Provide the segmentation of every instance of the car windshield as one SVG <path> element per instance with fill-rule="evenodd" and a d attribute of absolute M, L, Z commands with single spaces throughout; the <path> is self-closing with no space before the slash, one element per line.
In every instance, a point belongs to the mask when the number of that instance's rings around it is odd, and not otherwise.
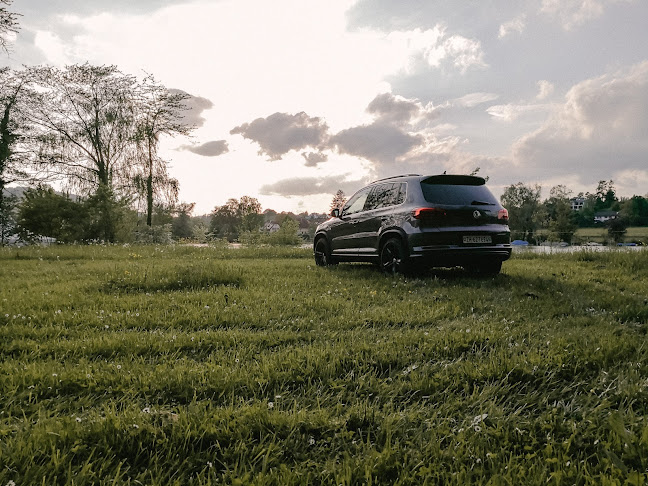
<path fill-rule="evenodd" d="M 460 205 L 498 205 L 498 201 L 485 185 L 442 184 L 428 183 L 424 181 L 421 184 L 423 194 L 427 202 L 435 204 Z"/>

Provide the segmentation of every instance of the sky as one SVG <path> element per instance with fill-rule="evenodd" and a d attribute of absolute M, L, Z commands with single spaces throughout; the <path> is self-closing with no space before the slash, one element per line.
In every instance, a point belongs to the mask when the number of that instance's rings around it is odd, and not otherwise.
<path fill-rule="evenodd" d="M 0 52 L 0 66 L 93 64 L 117 66 L 122 72 L 142 77 L 148 72 L 167 87 L 190 94 L 188 120 L 197 126 L 191 138 L 169 138 L 161 140 L 161 155 L 170 162 L 170 173 L 180 181 L 180 200 L 196 203 L 194 214 L 206 214 L 232 197 L 255 196 L 266 210 L 327 213 L 333 194 L 340 188 L 349 196 L 371 180 L 401 174 L 476 173 L 489 178 L 489 186 L 497 195 L 514 183 L 541 184 L 543 199 L 554 185 L 563 184 L 576 194 L 595 191 L 599 180 L 613 180 L 619 196 L 647 195 L 648 186 L 648 1 L 640 0 L 326 0 L 15 0 L 10 9 L 22 15 L 10 56 Z"/>

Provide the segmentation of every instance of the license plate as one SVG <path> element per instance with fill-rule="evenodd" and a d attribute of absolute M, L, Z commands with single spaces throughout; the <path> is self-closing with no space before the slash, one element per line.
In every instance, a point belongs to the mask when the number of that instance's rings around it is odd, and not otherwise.
<path fill-rule="evenodd" d="M 490 236 L 464 236 L 463 239 L 463 243 L 466 244 L 488 244 L 492 243 L 492 237 Z"/>

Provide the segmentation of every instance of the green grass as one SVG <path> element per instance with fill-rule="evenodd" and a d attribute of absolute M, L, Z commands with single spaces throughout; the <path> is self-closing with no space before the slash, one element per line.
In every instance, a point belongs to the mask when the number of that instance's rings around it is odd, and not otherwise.
<path fill-rule="evenodd" d="M 607 227 L 596 227 L 594 228 L 578 228 L 574 235 L 573 242 L 576 244 L 591 242 L 603 243 L 610 243 Z M 648 227 L 628 227 L 627 231 L 622 239 L 623 242 L 643 242 L 644 244 L 648 244 Z M 537 233 L 546 237 L 550 235 L 549 230 L 541 229 Z"/>
<path fill-rule="evenodd" d="M 370 265 L 342 265 L 324 269 L 314 266 L 311 250 L 272 248 L 109 247 L 104 246 L 0 249 L 0 484 L 137 484 L 156 485 L 259 484 L 526 484 L 646 484 L 648 480 L 648 251 L 543 255 L 520 254 L 504 264 L 503 274 L 494 279 L 470 279 L 459 270 L 439 270 L 413 279 L 384 277 Z"/>

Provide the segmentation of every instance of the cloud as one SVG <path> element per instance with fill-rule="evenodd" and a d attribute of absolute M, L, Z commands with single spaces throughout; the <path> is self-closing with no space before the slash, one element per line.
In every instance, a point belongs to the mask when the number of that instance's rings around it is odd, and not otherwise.
<path fill-rule="evenodd" d="M 30 18 L 37 16 L 43 17 L 46 14 L 57 15 L 72 12 L 76 14 L 94 14 L 102 12 L 111 11 L 115 13 L 122 13 L 126 11 L 141 12 L 150 12 L 151 9 L 157 9 L 174 4 L 187 3 L 191 0 L 139 0 L 135 2 L 131 0 L 111 0 L 111 2 L 106 2 L 103 0 L 29 0 L 24 6 L 20 5 L 21 13 Z"/>
<path fill-rule="evenodd" d="M 280 160 L 282 156 L 293 150 L 298 150 L 310 147 L 316 148 L 325 142 L 328 130 L 326 123 L 317 117 L 309 117 L 304 111 L 294 115 L 278 112 L 266 118 L 258 118 L 251 122 L 240 125 L 231 130 L 230 134 L 238 134 L 258 144 L 260 148 L 259 154 L 266 154 L 270 160 Z"/>
<path fill-rule="evenodd" d="M 171 88 L 167 90 L 172 94 L 183 94 L 189 97 L 182 102 L 188 109 L 181 112 L 185 123 L 197 127 L 203 126 L 205 122 L 205 118 L 201 116 L 203 111 L 209 110 L 213 107 L 213 103 L 209 99 L 202 97 L 192 95 L 182 90 Z"/>
<path fill-rule="evenodd" d="M 320 163 L 324 162 L 328 160 L 328 155 L 322 152 L 304 152 L 301 154 L 305 161 L 305 166 L 309 167 L 313 167 Z"/>
<path fill-rule="evenodd" d="M 543 100 L 549 97 L 553 94 L 554 90 L 554 85 L 550 82 L 545 80 L 537 81 L 537 84 L 539 91 L 536 97 L 539 100 Z"/>
<path fill-rule="evenodd" d="M 203 144 L 197 145 L 182 145 L 179 149 L 191 152 L 201 156 L 210 157 L 214 157 L 222 155 L 229 152 L 228 142 L 224 140 L 219 140 L 217 141 L 213 141 L 207 142 Z"/>
<path fill-rule="evenodd" d="M 438 23 L 434 28 L 425 30 L 417 29 L 406 31 L 395 31 L 388 34 L 387 39 L 392 43 L 401 47 L 402 51 L 407 54 L 409 61 L 405 69 L 408 73 L 413 73 L 424 67 L 441 68 L 453 67 L 463 73 L 472 68 L 482 68 L 488 66 L 484 61 L 484 54 L 479 41 L 459 35 L 449 35 L 445 26 Z"/>
<path fill-rule="evenodd" d="M 519 34 L 523 32 L 526 26 L 526 15 L 522 15 L 500 25 L 499 29 L 498 38 L 502 39 L 514 33 Z"/>
<path fill-rule="evenodd" d="M 614 181 L 616 186 L 620 189 L 622 193 L 629 194 L 640 195 L 644 194 L 648 197 L 648 193 L 645 192 L 648 185 L 648 170 L 636 169 L 629 169 L 614 173 Z"/>
<path fill-rule="evenodd" d="M 398 125 L 429 121 L 438 118 L 439 114 L 431 102 L 424 106 L 420 101 L 413 99 L 409 99 L 390 93 L 380 93 L 369 104 L 366 111 L 374 116 L 383 123 Z"/>
<path fill-rule="evenodd" d="M 499 98 L 499 95 L 491 93 L 485 93 L 479 92 L 477 93 L 471 93 L 451 101 L 452 105 L 463 107 L 470 108 L 477 106 L 477 105 L 489 102 Z"/>
<path fill-rule="evenodd" d="M 420 105 L 413 100 L 409 100 L 399 96 L 395 96 L 390 93 L 383 93 L 376 96 L 370 103 L 367 108 L 367 112 L 385 120 L 397 123 L 407 122 L 420 111 Z"/>
<path fill-rule="evenodd" d="M 498 105 L 490 106 L 486 111 L 493 118 L 501 121 L 512 122 L 526 115 L 535 114 L 546 112 L 551 109 L 551 105 L 543 104 L 507 104 L 505 105 Z"/>
<path fill-rule="evenodd" d="M 374 122 L 373 124 L 354 127 L 343 130 L 331 137 L 330 144 L 336 147 L 340 153 L 361 157 L 377 163 L 392 163 L 398 158 L 403 156 L 423 142 L 423 137 L 419 135 L 411 135 L 400 128 L 383 122 Z"/>
<path fill-rule="evenodd" d="M 609 179 L 612 170 L 644 170 L 648 151 L 648 111 L 644 109 L 648 104 L 648 60 L 625 69 L 581 82 L 570 89 L 562 105 L 558 106 L 550 120 L 537 130 L 521 138 L 513 147 L 513 154 L 516 164 L 537 172 L 551 170 L 555 173 L 579 172 L 581 178 L 590 180 Z"/>
<path fill-rule="evenodd" d="M 559 21 L 565 30 L 571 30 L 601 16 L 607 5 L 624 2 L 633 1 L 631 0 L 543 0 L 540 12 Z"/>
<path fill-rule="evenodd" d="M 339 176 L 313 177 L 299 177 L 284 179 L 274 183 L 262 186 L 259 194 L 268 196 L 273 195 L 288 196 L 304 196 L 322 194 L 335 194 L 339 189 L 343 190 L 346 194 L 350 194 L 361 188 L 368 181 L 347 181 L 344 175 Z"/>

